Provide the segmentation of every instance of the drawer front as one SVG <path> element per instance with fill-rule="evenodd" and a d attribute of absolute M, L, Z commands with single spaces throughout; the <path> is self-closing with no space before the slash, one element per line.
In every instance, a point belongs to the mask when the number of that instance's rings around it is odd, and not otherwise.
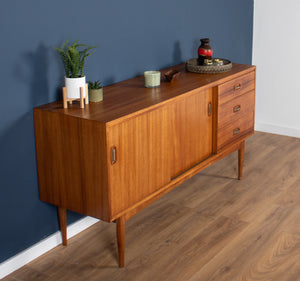
<path fill-rule="evenodd" d="M 236 141 L 241 140 L 253 134 L 254 132 L 254 112 L 251 113 L 246 115 L 241 116 L 233 122 L 228 124 L 228 125 L 218 129 L 217 140 L 217 149 L 218 151 L 228 144 L 232 143 Z"/>
<path fill-rule="evenodd" d="M 218 87 L 218 91 L 219 95 L 218 96 L 219 100 L 218 101 L 219 105 L 220 105 L 227 102 L 232 99 L 237 97 L 250 91 L 255 89 L 255 73 L 253 70 L 253 72 L 240 76 L 227 82 L 222 84 Z"/>
<path fill-rule="evenodd" d="M 249 92 L 229 101 L 219 106 L 218 113 L 218 128 L 221 128 L 225 126 L 229 123 L 234 122 L 236 120 L 241 118 L 241 116 L 252 114 L 254 110 L 255 102 L 255 91 L 251 91 Z"/>

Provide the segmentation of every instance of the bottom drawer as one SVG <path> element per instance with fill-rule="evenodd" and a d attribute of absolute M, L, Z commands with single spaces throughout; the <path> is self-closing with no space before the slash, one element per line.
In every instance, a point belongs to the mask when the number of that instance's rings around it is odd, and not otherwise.
<path fill-rule="evenodd" d="M 221 128 L 218 128 L 217 139 L 217 149 L 218 151 L 228 144 L 232 143 L 238 140 L 240 140 L 254 133 L 254 112 L 251 113 L 246 115 L 245 115 L 233 122 Z"/>

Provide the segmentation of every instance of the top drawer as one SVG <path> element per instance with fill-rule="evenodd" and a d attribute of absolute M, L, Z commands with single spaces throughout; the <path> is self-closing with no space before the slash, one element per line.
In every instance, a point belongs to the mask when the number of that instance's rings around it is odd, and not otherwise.
<path fill-rule="evenodd" d="M 218 86 L 218 94 L 219 92 L 218 99 L 219 99 L 218 104 L 220 105 L 229 101 L 234 98 L 243 94 L 251 90 L 255 89 L 255 73 L 254 71 L 247 74 L 238 77 L 229 81 Z"/>

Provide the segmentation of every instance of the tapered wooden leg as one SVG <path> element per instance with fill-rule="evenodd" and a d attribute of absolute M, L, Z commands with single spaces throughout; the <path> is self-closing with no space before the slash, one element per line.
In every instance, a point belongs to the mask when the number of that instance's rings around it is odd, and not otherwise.
<path fill-rule="evenodd" d="M 86 93 L 85 100 L 85 104 L 89 104 L 89 100 L 88 89 L 88 83 L 86 83 Z"/>
<path fill-rule="evenodd" d="M 243 169 L 244 157 L 245 146 L 245 142 L 244 140 L 241 144 L 240 149 L 238 151 L 238 179 L 241 180 L 242 178 Z"/>
<path fill-rule="evenodd" d="M 68 107 L 67 96 L 67 92 L 66 87 L 63 87 L 63 107 L 66 108 Z"/>
<path fill-rule="evenodd" d="M 84 88 L 82 87 L 80 87 L 80 108 L 84 108 Z"/>
<path fill-rule="evenodd" d="M 67 212 L 66 208 L 58 207 L 58 212 L 59 222 L 62 238 L 62 244 L 66 246 L 67 244 Z"/>
<path fill-rule="evenodd" d="M 119 218 L 118 217 L 116 226 L 117 232 L 118 249 L 119 261 L 119 267 L 124 267 L 125 263 L 125 217 L 123 216 Z"/>

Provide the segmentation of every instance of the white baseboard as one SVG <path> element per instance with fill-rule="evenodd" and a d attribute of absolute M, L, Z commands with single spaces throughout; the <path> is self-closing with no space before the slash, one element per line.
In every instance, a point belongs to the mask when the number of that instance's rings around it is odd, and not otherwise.
<path fill-rule="evenodd" d="M 264 132 L 276 134 L 288 136 L 300 138 L 300 128 L 294 128 L 284 127 L 272 124 L 256 122 L 255 125 L 255 130 Z"/>
<path fill-rule="evenodd" d="M 6 276 L 30 262 L 48 251 L 61 244 L 62 240 L 60 231 L 57 232 L 38 243 L 23 251 L 9 259 L 5 261 L 0 264 L 0 279 Z M 67 227 L 67 237 L 70 238 L 89 227 L 100 220 L 94 218 L 86 217 L 72 224 Z"/>

